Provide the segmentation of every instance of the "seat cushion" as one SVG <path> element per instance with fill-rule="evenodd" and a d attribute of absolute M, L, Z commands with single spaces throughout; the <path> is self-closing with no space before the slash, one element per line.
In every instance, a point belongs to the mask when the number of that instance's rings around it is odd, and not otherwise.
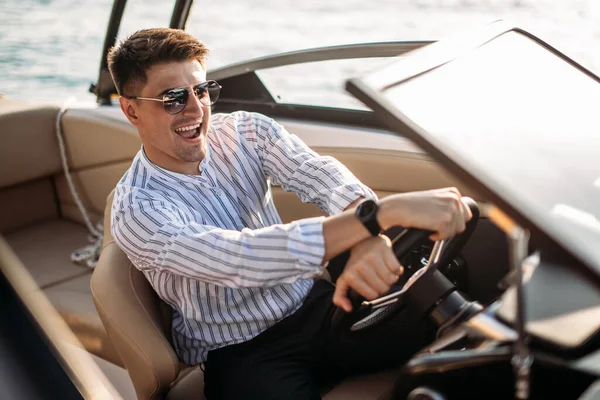
<path fill-rule="evenodd" d="M 88 351 L 117 365 L 122 365 L 121 360 L 108 338 L 106 331 L 99 317 L 93 302 L 90 289 L 90 280 L 92 272 L 89 268 L 77 265 L 71 261 L 70 256 L 73 251 L 88 244 L 86 228 L 76 223 L 64 220 L 54 219 L 23 228 L 6 235 L 5 239 L 32 275 L 45 294 L 84 346 Z"/>
<path fill-rule="evenodd" d="M 192 399 L 203 400 L 205 399 L 204 392 L 204 381 L 203 372 L 198 366 L 184 371 L 180 375 L 173 385 L 166 397 L 166 400 L 181 400 Z"/>
<path fill-rule="evenodd" d="M 95 307 L 91 294 L 90 287 L 91 271 L 83 276 L 72 279 L 50 287 L 44 290 L 44 293 L 67 323 L 86 350 L 114 364 L 122 366 L 122 362 L 118 354 L 111 343 Z"/>
<path fill-rule="evenodd" d="M 71 262 L 70 255 L 75 250 L 89 244 L 87 240 L 88 231 L 83 226 L 66 220 L 54 219 L 20 229 L 5 235 L 5 239 L 29 271 L 39 286 L 43 288 L 90 273 L 89 268 L 77 265 Z"/>

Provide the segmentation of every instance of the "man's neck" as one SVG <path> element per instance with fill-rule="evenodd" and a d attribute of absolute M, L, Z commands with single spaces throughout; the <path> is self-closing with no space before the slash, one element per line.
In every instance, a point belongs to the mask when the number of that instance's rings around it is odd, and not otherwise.
<path fill-rule="evenodd" d="M 150 148 L 143 147 L 142 149 L 150 162 L 161 168 L 171 172 L 188 175 L 201 175 L 201 171 L 199 167 L 202 161 L 186 162 L 179 160 L 167 155 L 164 153 L 154 154 L 154 151 Z"/>

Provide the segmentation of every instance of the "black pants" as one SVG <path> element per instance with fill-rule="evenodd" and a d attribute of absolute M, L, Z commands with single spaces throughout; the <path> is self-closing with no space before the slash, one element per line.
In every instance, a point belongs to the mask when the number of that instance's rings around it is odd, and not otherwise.
<path fill-rule="evenodd" d="M 433 327 L 409 307 L 392 319 L 381 325 L 352 335 L 335 335 L 331 328 L 331 318 L 335 308 L 332 302 L 334 287 L 327 281 L 317 280 L 301 308 L 295 313 L 276 324 L 248 342 L 229 346 L 209 352 L 205 370 L 205 395 L 209 400 L 228 399 L 320 399 L 320 386 L 353 374 L 371 372 L 390 367 L 402 365 L 431 338 Z"/>

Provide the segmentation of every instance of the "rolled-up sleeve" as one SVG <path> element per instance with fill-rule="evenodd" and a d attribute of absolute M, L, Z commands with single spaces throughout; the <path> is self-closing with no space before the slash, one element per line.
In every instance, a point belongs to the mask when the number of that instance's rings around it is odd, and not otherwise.
<path fill-rule="evenodd" d="M 115 241 L 139 270 L 151 269 L 169 272 L 221 286 L 238 288 L 245 287 L 264 287 L 290 283 L 300 279 L 309 279 L 323 272 L 321 262 L 324 254 L 323 217 L 305 219 L 288 224 L 280 224 L 253 230 L 246 228 L 240 231 L 228 230 L 191 221 L 173 203 L 136 197 L 135 188 L 119 187 L 113 202 L 111 231 Z"/>
<path fill-rule="evenodd" d="M 295 192 L 303 202 L 314 203 L 329 215 L 335 215 L 346 209 L 348 205 L 360 197 L 377 200 L 376 194 L 351 173 L 348 169 L 335 158 L 328 156 L 321 156 L 312 150 L 296 136 L 290 133 L 275 121 L 259 114 L 255 114 L 256 136 L 257 149 L 266 172 L 274 185 L 279 185 L 286 191 Z"/>

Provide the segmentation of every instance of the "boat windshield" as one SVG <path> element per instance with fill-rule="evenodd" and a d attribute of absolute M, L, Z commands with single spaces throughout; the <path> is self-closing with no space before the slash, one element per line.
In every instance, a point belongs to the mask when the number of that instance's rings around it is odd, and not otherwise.
<path fill-rule="evenodd" d="M 463 51 L 454 59 L 438 67 L 424 71 L 404 80 L 386 83 L 383 90 L 384 98 L 411 123 L 419 127 L 420 136 L 434 147 L 438 157 L 447 157 L 446 164 L 473 177 L 478 186 L 485 189 L 530 226 L 536 228 L 600 273 L 600 189 L 600 137 L 597 133 L 600 123 L 597 107 L 600 102 L 599 78 L 586 73 L 521 33 L 509 32 L 471 51 Z M 373 82 L 380 81 L 384 75 L 397 76 L 408 69 L 408 60 L 417 65 L 417 59 L 406 59 L 369 78 Z"/>
<path fill-rule="evenodd" d="M 361 110 L 369 110 L 366 106 L 345 91 L 344 86 L 346 80 L 363 74 L 390 62 L 390 58 L 368 58 L 362 59 L 332 60 L 299 64 L 261 70 L 256 71 L 263 83 L 278 103 L 309 105 Z"/>

